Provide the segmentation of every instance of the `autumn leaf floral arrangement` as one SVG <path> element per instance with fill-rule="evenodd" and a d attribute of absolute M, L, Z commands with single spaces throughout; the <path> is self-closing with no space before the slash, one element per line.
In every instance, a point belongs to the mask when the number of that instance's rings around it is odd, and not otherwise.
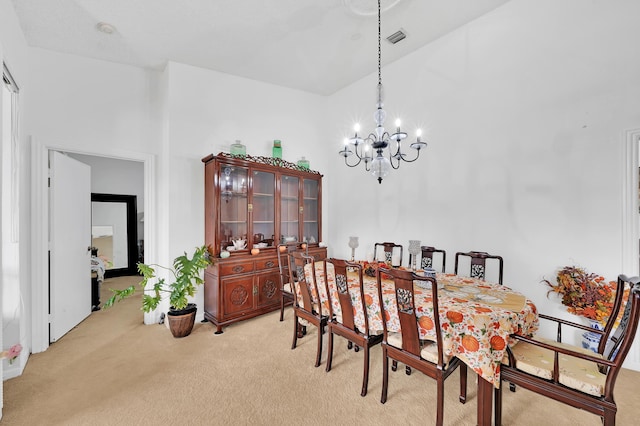
<path fill-rule="evenodd" d="M 550 288 L 548 294 L 553 292 L 559 294 L 562 298 L 562 304 L 567 306 L 567 311 L 573 314 L 585 317 L 603 324 L 607 321 L 613 307 L 616 282 L 612 281 L 608 281 L 602 276 L 588 272 L 583 268 L 575 266 L 565 266 L 558 271 L 555 284 L 545 279 L 542 282 L 546 283 Z"/>

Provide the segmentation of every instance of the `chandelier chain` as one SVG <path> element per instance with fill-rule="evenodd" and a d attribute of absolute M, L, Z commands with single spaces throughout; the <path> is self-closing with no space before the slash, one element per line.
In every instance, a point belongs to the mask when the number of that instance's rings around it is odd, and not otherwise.
<path fill-rule="evenodd" d="M 381 85 L 381 0 L 378 0 L 378 84 Z"/>

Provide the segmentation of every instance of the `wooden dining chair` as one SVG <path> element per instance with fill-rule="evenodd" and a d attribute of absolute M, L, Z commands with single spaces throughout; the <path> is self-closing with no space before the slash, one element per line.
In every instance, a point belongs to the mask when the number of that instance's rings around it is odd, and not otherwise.
<path fill-rule="evenodd" d="M 394 251 L 399 251 L 400 257 L 400 264 L 402 263 L 403 253 L 403 246 L 392 242 L 384 242 L 380 243 L 375 243 L 374 248 L 374 259 L 377 260 L 378 258 L 378 246 L 383 251 L 384 255 L 384 262 L 390 265 L 391 264 Z M 400 266 L 398 265 L 391 265 L 394 266 Z"/>
<path fill-rule="evenodd" d="M 456 357 L 450 357 L 444 353 L 441 327 L 440 325 L 437 282 L 435 278 L 418 275 L 411 271 L 380 267 L 377 275 L 378 293 L 383 321 L 383 340 L 381 344 L 383 357 L 383 378 L 381 402 L 385 403 L 387 399 L 388 385 L 388 372 L 389 358 L 396 360 L 436 380 L 437 384 L 436 417 L 436 425 L 442 425 L 443 421 L 444 397 L 444 382 L 459 366 L 460 370 L 460 402 L 466 403 L 466 388 L 467 366 Z M 414 294 L 414 280 L 431 282 L 432 299 L 431 300 L 434 316 L 429 323 L 433 328 L 436 337 L 435 341 L 421 340 L 418 329 L 418 319 L 416 314 Z M 400 332 L 393 332 L 388 330 L 388 305 L 396 308 L 400 324 Z M 392 292 L 382 290 L 382 274 L 390 275 L 393 285 Z"/>
<path fill-rule="evenodd" d="M 459 258 L 464 257 L 470 257 L 470 277 L 485 280 L 486 274 L 486 267 L 487 259 L 492 259 L 498 262 L 498 283 L 502 285 L 503 273 L 503 258 L 500 256 L 488 254 L 487 252 L 469 251 L 471 252 L 457 252 L 455 258 L 454 274 L 458 275 Z"/>
<path fill-rule="evenodd" d="M 320 301 L 316 278 L 315 277 L 314 258 L 306 255 L 299 251 L 295 251 L 288 254 L 289 262 L 289 281 L 294 284 L 295 291 L 299 293 L 299 297 L 294 297 L 293 303 L 294 321 L 294 328 L 292 350 L 296 348 L 298 338 L 302 336 L 300 334 L 301 325 L 298 319 L 303 319 L 317 328 L 317 350 L 315 367 L 319 366 L 321 361 L 322 347 L 322 339 L 328 320 L 328 315 L 323 313 L 322 303 L 318 302 Z M 304 267 L 307 263 L 312 265 L 311 279 L 306 279 L 304 271 Z"/>
<path fill-rule="evenodd" d="M 640 313 L 640 277 L 629 278 L 619 275 L 614 305 L 604 330 L 596 330 L 580 324 L 539 314 L 540 319 L 549 320 L 557 324 L 557 340 L 538 338 L 534 339 L 516 335 L 511 336 L 519 342 L 512 348 L 507 348 L 507 354 L 501 366 L 501 379 L 515 384 L 523 388 L 571 406 L 600 416 L 605 426 L 614 426 L 617 408 L 614 398 L 614 389 L 617 377 L 633 342 L 637 330 Z M 562 343 L 562 325 L 596 333 L 602 336 L 596 352 L 584 348 Z M 495 390 L 495 425 L 501 425 L 502 403 L 501 388 Z M 626 287 L 630 289 L 628 298 L 619 325 L 614 329 L 623 301 Z"/>
<path fill-rule="evenodd" d="M 327 292 L 329 298 L 330 320 L 328 324 L 328 351 L 326 367 L 326 372 L 330 371 L 332 367 L 334 334 L 344 337 L 351 344 L 355 345 L 354 351 L 358 352 L 359 348 L 363 348 L 364 354 L 364 366 L 361 396 L 367 395 L 370 360 L 370 348 L 382 342 L 382 334 L 370 334 L 368 315 L 366 307 L 363 278 L 363 267 L 358 263 L 354 263 L 339 259 L 332 258 L 324 261 L 324 273 Z M 348 269 L 355 272 L 357 279 L 357 289 L 350 290 L 348 285 Z M 364 317 L 364 323 L 361 330 L 355 323 L 356 314 Z M 327 272 L 327 264 L 333 266 L 334 273 L 332 280 Z M 340 307 L 340 312 L 333 312 L 333 304 L 335 297 Z M 354 292 L 359 297 L 353 298 Z"/>
<path fill-rule="evenodd" d="M 288 254 L 297 251 L 302 251 L 306 254 L 308 254 L 308 248 L 306 244 L 300 246 L 296 243 L 282 243 L 277 246 L 277 254 L 280 279 L 281 298 L 280 319 L 282 323 L 284 316 L 284 309 L 288 304 L 292 304 L 294 297 L 293 287 L 292 287 L 289 282 Z"/>
<path fill-rule="evenodd" d="M 436 269 L 434 261 L 434 254 L 439 253 L 441 261 L 441 272 L 444 273 L 446 265 L 446 251 L 429 246 L 421 246 L 421 255 L 420 268 L 423 269 L 428 268 L 432 268 Z M 409 258 L 409 266 L 413 265 L 412 264 L 412 256 L 410 253 Z"/>
<path fill-rule="evenodd" d="M 287 304 L 292 304 L 295 297 L 294 289 L 289 279 L 288 256 L 289 254 L 298 249 L 297 245 L 291 244 L 279 244 L 277 247 L 277 254 L 280 278 L 281 301 L 280 314 L 280 322 L 282 322 L 284 318 L 284 309 Z"/>

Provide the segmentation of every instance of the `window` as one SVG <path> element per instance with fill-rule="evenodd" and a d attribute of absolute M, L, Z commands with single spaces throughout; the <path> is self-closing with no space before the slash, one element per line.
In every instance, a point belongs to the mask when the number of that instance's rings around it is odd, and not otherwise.
<path fill-rule="evenodd" d="M 2 214 L 7 220 L 3 222 L 3 234 L 14 243 L 18 241 L 19 225 L 18 170 L 19 151 L 18 138 L 18 87 L 5 64 L 3 64 L 2 106 Z"/>

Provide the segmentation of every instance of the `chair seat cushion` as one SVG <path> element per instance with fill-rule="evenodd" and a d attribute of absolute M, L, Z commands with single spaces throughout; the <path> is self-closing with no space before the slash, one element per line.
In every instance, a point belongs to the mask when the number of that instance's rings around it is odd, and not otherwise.
<path fill-rule="evenodd" d="M 437 364 L 438 360 L 438 353 L 437 346 L 436 342 L 426 340 L 422 342 L 422 346 L 421 350 L 420 355 L 423 359 L 432 363 Z M 402 334 L 389 332 L 387 338 L 387 342 L 388 344 L 397 348 L 402 349 Z M 443 362 L 448 365 L 451 357 L 443 353 Z"/>
<path fill-rule="evenodd" d="M 559 382 L 568 387 L 598 397 L 604 394 L 606 375 L 599 372 L 597 364 L 593 362 L 562 354 L 559 354 Z M 538 377 L 549 380 L 553 378 L 554 358 L 554 352 L 550 350 L 525 342 L 521 341 L 511 349 L 516 359 L 516 368 L 520 370 Z M 544 343 L 601 358 L 602 356 L 590 350 L 543 338 L 537 338 Z M 504 357 L 503 363 L 508 365 L 508 358 Z"/>
<path fill-rule="evenodd" d="M 285 283 L 283 286 L 283 292 L 289 293 L 293 294 L 293 289 L 291 284 L 289 283 Z"/>

